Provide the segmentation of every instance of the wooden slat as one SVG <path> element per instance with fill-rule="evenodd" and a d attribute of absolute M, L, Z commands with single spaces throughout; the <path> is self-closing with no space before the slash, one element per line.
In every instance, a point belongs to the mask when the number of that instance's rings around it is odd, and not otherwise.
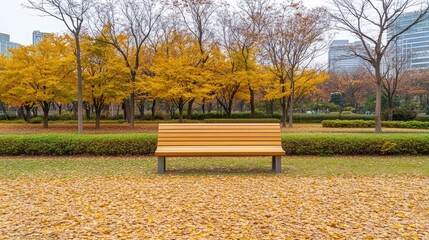
<path fill-rule="evenodd" d="M 202 132 L 210 133 L 213 132 L 230 132 L 234 133 L 249 132 L 249 131 L 257 133 L 261 132 L 268 133 L 278 133 L 279 131 L 279 129 L 236 129 L 230 128 L 232 129 L 161 129 L 162 133 L 190 133 L 197 132 L 195 133 Z"/>
<path fill-rule="evenodd" d="M 281 156 L 285 155 L 284 150 L 279 146 L 275 147 L 259 146 L 226 146 L 222 147 L 208 146 L 202 148 L 198 146 L 176 146 L 172 147 L 166 146 L 159 146 L 155 154 L 157 156 Z"/>
<path fill-rule="evenodd" d="M 215 141 L 185 141 L 179 142 L 176 141 L 172 142 L 159 142 L 158 145 L 161 146 L 280 146 L 279 142 L 277 141 Z"/>
<path fill-rule="evenodd" d="M 259 133 L 245 132 L 247 133 L 242 133 L 239 135 L 235 133 L 209 133 L 211 134 L 203 133 L 182 133 L 178 134 L 172 133 L 159 133 L 159 135 L 157 136 L 164 137 L 234 137 L 238 136 L 243 137 L 252 137 L 256 138 L 261 137 L 279 137 L 280 139 L 281 134 L 279 133 Z"/>
<path fill-rule="evenodd" d="M 162 137 L 158 137 L 158 141 L 161 142 L 169 141 L 170 142 L 177 141 L 175 142 L 186 141 L 211 141 L 215 142 L 220 141 L 247 141 L 251 140 L 262 141 L 279 141 L 279 137 L 263 137 L 255 139 L 256 138 L 250 137 L 244 137 L 240 136 L 242 137 L 204 137 L 182 138 Z"/>
<path fill-rule="evenodd" d="M 209 125 L 205 124 L 185 125 L 181 126 L 177 125 L 163 125 L 159 124 L 159 129 L 163 130 L 172 129 L 276 129 L 280 130 L 280 126 L 278 124 L 276 125 L 271 125 L 267 126 L 263 125 Z"/>

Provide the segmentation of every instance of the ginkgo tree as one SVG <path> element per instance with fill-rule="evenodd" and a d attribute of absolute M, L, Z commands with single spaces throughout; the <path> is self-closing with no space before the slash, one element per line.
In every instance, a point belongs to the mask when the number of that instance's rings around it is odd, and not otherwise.
<path fill-rule="evenodd" d="M 183 112 L 185 104 L 198 97 L 202 98 L 211 92 L 211 86 L 208 80 L 212 77 L 210 72 L 202 68 L 198 67 L 195 63 L 201 59 L 201 53 L 196 40 L 192 36 L 177 32 L 173 32 L 171 38 L 158 48 L 158 51 L 154 61 L 153 68 L 154 75 L 153 80 L 149 82 L 152 95 L 173 102 L 177 107 L 179 111 L 179 123 L 183 122 Z"/>
<path fill-rule="evenodd" d="M 313 91 L 317 90 L 317 87 L 329 79 L 329 75 L 324 71 L 313 69 L 309 69 L 304 71 L 296 71 L 294 78 L 294 85 L 295 85 L 293 94 L 296 100 L 301 98 L 306 95 L 310 95 Z M 290 85 L 291 83 L 289 81 L 279 82 L 276 76 L 271 77 L 271 82 L 268 86 L 264 88 L 266 95 L 263 97 L 267 100 L 288 99 L 292 94 Z"/>
<path fill-rule="evenodd" d="M 129 93 L 129 88 L 127 84 L 128 76 L 128 69 L 124 66 L 122 58 L 120 58 L 116 52 L 114 47 L 100 41 L 86 37 L 82 43 L 83 88 L 84 99 L 89 102 L 95 111 L 96 119 L 95 128 L 100 129 L 100 118 L 103 107 L 106 103 L 113 102 L 121 102 Z"/>
<path fill-rule="evenodd" d="M 42 108 L 44 114 L 43 116 L 44 128 L 48 128 L 48 117 L 51 104 L 55 101 L 66 102 L 75 91 L 73 82 L 76 81 L 74 75 L 75 69 L 74 65 L 75 61 L 72 49 L 66 37 L 62 36 L 47 35 L 39 44 L 32 46 L 22 46 L 17 49 L 11 49 L 12 55 L 4 61 L 2 65 L 3 71 L 0 71 L 0 77 L 4 85 L 8 88 L 4 95 L 7 102 L 14 105 L 23 106 L 31 104 L 36 104 Z"/>

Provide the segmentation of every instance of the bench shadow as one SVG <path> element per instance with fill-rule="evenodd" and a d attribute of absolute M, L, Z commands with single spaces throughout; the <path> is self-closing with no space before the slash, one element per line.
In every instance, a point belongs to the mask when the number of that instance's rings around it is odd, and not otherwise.
<path fill-rule="evenodd" d="M 284 169 L 281 174 L 277 174 L 272 170 L 268 167 L 269 168 L 251 168 L 247 169 L 241 168 L 225 168 L 221 167 L 205 168 L 199 168 L 197 167 L 193 168 L 189 168 L 184 167 L 180 168 L 166 168 L 166 174 L 171 175 L 272 175 L 274 176 L 283 174 L 288 172 L 288 169 Z"/>

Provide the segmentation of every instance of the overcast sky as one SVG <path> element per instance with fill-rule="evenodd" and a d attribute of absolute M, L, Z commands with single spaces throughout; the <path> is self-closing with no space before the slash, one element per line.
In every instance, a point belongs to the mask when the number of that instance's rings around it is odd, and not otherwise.
<path fill-rule="evenodd" d="M 0 32 L 8 34 L 11 36 L 11 41 L 26 45 L 32 44 L 32 32 L 35 30 L 39 30 L 43 32 L 53 32 L 55 33 L 67 31 L 63 23 L 55 19 L 48 17 L 40 17 L 38 12 L 33 10 L 23 8 L 22 5 L 27 0 L 0 0 Z M 324 0 L 303 0 L 304 4 L 308 7 L 322 6 L 327 5 Z"/>

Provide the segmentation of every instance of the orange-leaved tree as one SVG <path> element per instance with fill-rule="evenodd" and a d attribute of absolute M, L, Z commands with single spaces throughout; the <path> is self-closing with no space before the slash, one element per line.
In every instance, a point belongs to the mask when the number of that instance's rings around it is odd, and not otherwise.
<path fill-rule="evenodd" d="M 44 40 L 33 46 L 23 46 L 17 49 L 11 50 L 12 56 L 5 60 L 3 66 L 4 70 L 0 72 L 3 83 L 9 87 L 5 93 L 5 99 L 13 104 L 22 105 L 34 103 L 40 106 L 43 110 L 44 115 L 43 120 L 44 124 L 44 128 L 48 128 L 48 117 L 51 104 L 55 101 L 67 102 L 71 94 L 76 91 L 73 83 L 76 81 L 75 76 L 75 61 L 72 49 L 66 37 L 62 36 L 47 35 Z"/>
<path fill-rule="evenodd" d="M 324 71 L 317 70 L 313 69 L 309 69 L 304 71 L 295 71 L 294 81 L 294 85 L 295 85 L 293 94 L 295 97 L 295 101 L 299 101 L 303 96 L 307 95 L 311 95 L 313 91 L 317 90 L 317 87 L 329 79 L 329 75 Z M 275 77 L 271 77 L 272 82 L 264 89 L 266 93 L 265 98 L 266 100 L 287 99 L 292 95 L 290 84 L 292 83 L 288 81 L 283 83 L 279 82 Z"/>
<path fill-rule="evenodd" d="M 95 128 L 100 129 L 100 116 L 104 105 L 110 102 L 120 103 L 129 93 L 129 89 L 127 82 L 129 75 L 128 69 L 124 66 L 122 58 L 116 53 L 114 47 L 97 40 L 86 37 L 82 42 L 82 55 L 83 77 L 83 89 L 84 99 L 90 103 L 95 110 L 96 118 Z"/>
<path fill-rule="evenodd" d="M 192 36 L 177 32 L 173 32 L 172 37 L 167 40 L 163 45 L 159 47 L 154 62 L 153 68 L 154 76 L 149 83 L 152 95 L 171 101 L 176 105 L 179 111 L 179 122 L 183 122 L 183 112 L 185 104 L 197 97 L 203 97 L 211 92 L 211 86 L 208 80 L 212 77 L 212 73 L 203 68 L 197 66 L 195 63 L 201 59 L 201 53 L 196 40 Z"/>

